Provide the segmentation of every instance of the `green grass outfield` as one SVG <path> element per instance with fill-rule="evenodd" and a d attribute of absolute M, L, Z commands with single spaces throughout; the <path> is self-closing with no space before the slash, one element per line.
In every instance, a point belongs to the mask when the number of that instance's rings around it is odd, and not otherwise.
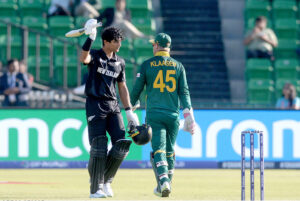
<path fill-rule="evenodd" d="M 153 189 L 155 185 L 154 175 L 151 169 L 121 169 L 118 173 L 112 186 L 114 190 L 115 196 L 106 200 L 240 200 L 240 170 L 208 169 L 180 169 L 176 170 L 172 187 L 172 192 L 169 198 L 159 198 L 153 195 Z M 0 169 L 0 200 L 89 200 L 89 179 L 87 169 Z M 265 170 L 265 200 L 300 200 L 300 170 Z M 255 188 L 256 200 L 259 200 L 259 170 L 257 170 L 255 177 Z M 246 195 L 249 200 L 249 170 L 246 174 Z"/>

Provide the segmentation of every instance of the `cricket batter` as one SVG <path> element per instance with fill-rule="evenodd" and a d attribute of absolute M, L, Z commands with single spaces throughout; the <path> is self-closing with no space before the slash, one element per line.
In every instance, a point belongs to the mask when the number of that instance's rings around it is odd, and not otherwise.
<path fill-rule="evenodd" d="M 194 133 L 194 120 L 189 91 L 186 79 L 185 69 L 181 63 L 170 57 L 170 50 L 171 40 L 170 36 L 164 33 L 159 33 L 154 40 L 150 40 L 153 46 L 153 51 L 154 57 L 147 60 L 142 64 L 136 76 L 136 82 L 131 94 L 131 103 L 134 104 L 139 98 L 145 84 L 147 97 L 146 104 L 146 121 L 152 128 L 152 138 L 151 142 L 153 151 L 151 154 L 150 158 L 156 177 L 158 184 L 154 191 L 155 194 L 162 197 L 168 197 L 171 191 L 170 183 L 171 183 L 174 170 L 174 164 L 175 156 L 174 147 L 179 127 L 179 116 L 180 102 L 184 109 L 183 111 L 185 120 L 184 125 L 184 129 L 192 134 Z"/>
<path fill-rule="evenodd" d="M 89 141 L 91 146 L 88 168 L 90 176 L 90 198 L 98 198 L 113 197 L 113 192 L 110 185 L 119 167 L 124 159 L 127 155 L 132 141 L 125 139 L 125 130 L 124 125 L 116 95 L 116 83 L 118 84 L 119 94 L 122 102 L 125 109 L 128 122 L 132 121 L 132 124 L 137 126 L 139 124 L 137 116 L 133 112 L 131 108 L 130 100 L 125 78 L 125 63 L 123 59 L 116 55 L 120 48 L 123 36 L 119 29 L 113 27 L 109 27 L 104 30 L 102 34 L 103 48 L 99 50 L 91 50 L 92 43 L 96 40 L 97 29 L 92 27 L 98 22 L 94 19 L 89 19 L 85 25 L 85 34 L 89 35 L 82 48 L 80 57 L 80 61 L 88 66 L 88 77 L 85 88 L 86 100 L 86 115 L 88 126 Z M 107 147 L 108 139 L 105 132 L 108 132 L 113 146 L 107 155 Z"/>

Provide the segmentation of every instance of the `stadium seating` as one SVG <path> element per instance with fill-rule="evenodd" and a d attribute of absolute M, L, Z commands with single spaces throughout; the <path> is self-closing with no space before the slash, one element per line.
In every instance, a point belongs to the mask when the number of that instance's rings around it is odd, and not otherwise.
<path fill-rule="evenodd" d="M 74 28 L 73 19 L 72 17 L 64 16 L 53 16 L 49 18 L 49 28 L 50 34 L 57 37 L 61 36 L 64 37 L 66 33 Z"/>
<path fill-rule="evenodd" d="M 103 10 L 110 7 L 115 7 L 115 1 L 109 0 L 102 0 L 101 2 L 102 10 Z"/>
<path fill-rule="evenodd" d="M 279 38 L 278 46 L 279 47 L 275 48 L 275 56 L 277 59 L 294 58 L 296 59 L 298 56 L 296 51 L 297 49 L 297 41 L 295 40 L 284 39 L 280 40 Z"/>
<path fill-rule="evenodd" d="M 22 19 L 23 23 L 21 23 L 29 28 L 31 28 L 37 30 L 46 30 L 47 28 L 47 22 L 45 18 L 41 17 L 29 16 L 27 16 Z"/>
<path fill-rule="evenodd" d="M 60 86 L 63 86 L 62 67 L 63 65 L 62 60 L 64 48 L 64 42 L 55 38 L 57 37 L 75 43 L 72 45 L 67 45 L 68 71 L 68 86 L 75 86 L 77 82 L 74 75 L 77 73 L 77 64 L 73 63 L 70 59 L 75 59 L 74 62 L 77 62 L 77 50 L 74 45 L 78 43 L 80 48 L 86 39 L 86 35 L 79 38 L 64 38 L 65 33 L 75 28 L 82 28 L 88 18 L 79 16 L 75 18 L 66 16 L 52 16 L 47 19 L 45 18 L 52 0 L 0 0 L 0 18 L 14 23 L 23 25 L 34 31 L 43 31 L 53 36 L 54 76 L 54 82 Z M 136 27 L 144 33 L 150 35 L 154 35 L 154 21 L 147 17 L 151 16 L 151 2 L 147 0 L 127 0 L 127 6 L 132 12 L 132 20 Z M 40 53 L 40 81 L 44 83 L 51 83 L 52 81 L 49 77 L 49 56 L 50 40 L 40 35 L 40 45 L 39 49 Z M 136 64 L 132 64 L 136 61 L 132 41 L 126 40 L 122 42 L 122 46 L 118 54 L 126 60 L 126 74 L 132 85 L 134 80 L 134 74 L 136 70 Z M 36 66 L 36 59 L 34 59 L 36 55 L 36 33 L 29 31 L 28 46 L 28 63 L 29 71 L 36 76 L 35 64 Z M 12 27 L 12 45 L 11 58 L 22 59 L 22 31 L 18 28 Z M 7 33 L 5 24 L 0 23 L 0 60 L 6 63 L 6 37 Z M 102 47 L 101 36 L 101 28 L 99 28 L 97 40 L 92 47 L 94 49 L 99 49 Z M 109 7 L 115 7 L 115 0 L 102 0 L 102 9 Z M 138 45 L 138 50 L 142 50 L 142 56 L 144 55 L 142 47 Z M 152 49 L 148 42 L 145 48 Z"/>
<path fill-rule="evenodd" d="M 43 13 L 43 7 L 44 3 L 43 0 L 19 0 L 19 5 L 20 15 L 24 17 L 25 16 L 32 16 L 41 17 Z"/>
<path fill-rule="evenodd" d="M 53 46 L 54 48 L 54 54 L 55 58 L 57 56 L 63 56 L 64 52 L 64 44 L 63 42 L 58 40 L 54 40 Z M 67 55 L 70 56 L 77 55 L 77 48 L 72 45 L 67 44 Z M 64 38 L 66 41 L 71 42 L 75 44 L 77 44 L 77 39 L 73 38 Z"/>
<path fill-rule="evenodd" d="M 297 15 L 297 10 L 296 0 L 275 0 L 273 1 L 272 12 L 273 16 L 275 19 L 280 18 L 291 18 L 296 19 Z"/>
<path fill-rule="evenodd" d="M 76 17 L 75 20 L 75 27 L 76 29 L 83 28 L 85 24 L 85 22 L 90 18 L 84 17 Z"/>
<path fill-rule="evenodd" d="M 275 61 L 275 74 L 276 79 L 282 79 L 295 80 L 300 78 L 299 75 L 300 69 L 299 62 L 295 59 L 291 60 L 293 59 L 287 60 L 289 59 L 285 59 L 279 60 L 279 59 Z"/>
<path fill-rule="evenodd" d="M 41 17 L 27 16 L 22 19 L 23 23 L 22 24 L 26 26 L 30 29 L 32 29 L 36 31 L 45 30 L 47 30 L 47 22 L 45 18 Z M 29 37 L 31 36 L 35 36 L 36 34 L 32 32 L 29 32 Z"/>
<path fill-rule="evenodd" d="M 126 78 L 130 79 L 134 79 L 135 75 L 134 77 L 135 73 L 135 69 L 136 69 L 134 65 L 135 64 L 133 64 L 129 62 L 127 62 L 125 67 L 126 77 Z"/>
<path fill-rule="evenodd" d="M 22 57 L 22 40 L 20 36 L 14 36 L 14 34 L 11 38 L 11 47 L 12 49 L 10 58 L 14 58 L 21 59 Z M 0 60 L 5 61 L 6 59 L 6 54 L 7 54 L 6 50 L 7 40 L 7 36 L 1 36 L 0 39 Z"/>
<path fill-rule="evenodd" d="M 277 19 L 275 22 L 275 31 L 278 38 L 283 39 L 297 39 L 298 37 L 298 25 L 296 19 Z"/>
<path fill-rule="evenodd" d="M 67 63 L 67 83 L 68 87 L 75 87 L 77 84 L 77 57 L 75 56 L 69 56 L 65 58 Z M 57 56 L 55 59 L 55 66 L 54 71 L 55 83 L 59 85 L 59 86 L 63 86 L 64 74 L 64 57 L 62 56 Z"/>
<path fill-rule="evenodd" d="M 259 79 L 272 79 L 273 77 L 273 68 L 271 63 L 270 60 L 266 59 L 248 59 L 246 67 L 247 79 L 254 79 L 252 78 Z"/>
<path fill-rule="evenodd" d="M 267 0 L 248 0 L 246 3 L 246 10 L 245 17 L 246 15 L 246 20 L 252 18 L 256 18 L 258 16 L 264 16 L 268 18 L 270 17 L 270 13 L 269 12 L 271 9 L 270 2 Z"/>
<path fill-rule="evenodd" d="M 279 98 L 282 94 L 282 88 L 287 81 L 295 85 L 298 91 L 300 92 L 300 68 L 298 60 L 299 58 L 298 54 L 299 50 L 299 26 L 298 22 L 299 16 L 299 9 L 300 2 L 295 0 L 247 0 L 245 11 L 245 28 L 247 30 L 253 27 L 255 18 L 259 15 L 265 15 L 268 19 L 268 27 L 274 30 L 278 39 L 278 47 L 274 49 L 275 58 L 274 62 L 260 60 L 254 61 L 251 59 L 247 60 L 246 65 L 247 78 L 249 81 L 247 82 L 248 90 L 248 100 L 253 103 L 255 102 L 255 98 L 262 100 L 259 93 L 263 89 L 257 90 L 264 87 L 266 94 L 268 94 L 265 100 L 260 102 L 268 103 L 267 99 L 272 103 L 273 99 L 271 97 L 273 93 L 271 89 L 273 85 L 270 83 L 276 81 L 275 89 L 273 97 Z M 267 73 L 268 65 L 272 70 L 274 65 L 274 73 L 273 78 L 271 72 Z M 261 83 L 256 80 L 258 79 L 263 80 Z M 254 14 L 253 19 L 248 17 Z M 265 7 L 271 5 L 270 9 Z M 259 82 L 262 85 L 258 85 Z"/>
<path fill-rule="evenodd" d="M 49 39 L 45 37 L 41 36 L 40 37 L 40 44 L 39 49 L 41 57 L 42 56 L 49 56 L 49 47 L 50 47 L 49 43 Z M 37 42 L 36 40 L 36 36 L 31 36 L 33 37 L 29 37 L 28 44 L 28 56 L 36 56 L 36 46 Z"/>
<path fill-rule="evenodd" d="M 151 16 L 151 4 L 147 1 L 149 0 L 127 0 L 127 5 L 128 7 L 131 11 L 132 18 L 141 18 L 139 17 L 147 18 Z"/>
<path fill-rule="evenodd" d="M 8 16 L 0 16 L 0 20 L 2 20 L 12 23 L 16 24 L 20 24 L 21 21 L 19 17 L 13 16 L 12 17 Z M 7 28 L 6 24 L 0 23 L 0 36 L 5 35 L 7 35 Z M 11 34 L 14 35 L 18 35 L 22 32 L 19 29 L 13 26 L 11 28 Z"/>
<path fill-rule="evenodd" d="M 151 44 L 150 45 L 149 40 L 145 39 L 136 39 L 134 40 L 135 54 L 137 58 L 142 57 L 149 57 L 149 58 L 153 56 L 153 50 Z"/>
<path fill-rule="evenodd" d="M 18 9 L 17 0 L 0 0 L 0 16 L 5 16 L 3 17 L 10 16 L 16 16 L 18 15 L 17 11 Z"/>
<path fill-rule="evenodd" d="M 139 30 L 145 34 L 152 35 L 154 34 L 155 27 L 154 26 L 154 22 L 151 18 L 147 18 L 143 17 L 144 18 L 134 18 L 133 17 L 132 22 L 137 28 Z"/>
<path fill-rule="evenodd" d="M 273 102 L 274 102 L 274 84 L 273 80 L 269 79 L 251 79 L 248 83 L 248 102 L 252 104 L 269 104 Z"/>
<path fill-rule="evenodd" d="M 31 56 L 29 57 L 27 62 L 28 66 L 28 72 L 32 74 L 36 79 L 36 81 L 40 81 L 44 83 L 46 83 L 50 82 L 49 72 L 50 66 L 49 68 L 50 61 L 49 56 L 42 56 L 36 61 L 37 60 L 36 56 Z M 40 76 L 39 80 L 37 80 L 36 75 L 36 62 L 38 62 L 40 67 Z"/>

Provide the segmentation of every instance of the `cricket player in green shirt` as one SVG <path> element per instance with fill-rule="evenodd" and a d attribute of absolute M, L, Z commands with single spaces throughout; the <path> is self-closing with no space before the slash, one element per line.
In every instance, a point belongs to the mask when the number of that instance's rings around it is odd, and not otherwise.
<path fill-rule="evenodd" d="M 152 137 L 151 144 L 153 151 L 150 158 L 158 184 L 154 191 L 157 196 L 168 197 L 171 191 L 171 183 L 174 170 L 174 165 L 175 157 L 174 146 L 178 132 L 179 126 L 179 117 L 180 103 L 181 103 L 185 120 L 184 125 L 184 130 L 193 134 L 194 132 L 195 123 L 191 103 L 186 77 L 185 70 L 181 63 L 170 57 L 170 52 L 171 40 L 170 36 L 164 33 L 159 33 L 154 40 L 150 40 L 153 46 L 153 51 L 154 57 L 147 60 L 142 64 L 136 76 L 136 81 L 131 94 L 131 101 L 133 106 L 137 102 L 146 84 L 146 123 L 152 127 Z"/>

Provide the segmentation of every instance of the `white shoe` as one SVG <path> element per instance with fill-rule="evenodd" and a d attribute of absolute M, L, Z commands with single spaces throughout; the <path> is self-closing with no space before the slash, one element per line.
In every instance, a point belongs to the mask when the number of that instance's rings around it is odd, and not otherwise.
<path fill-rule="evenodd" d="M 108 197 L 113 197 L 114 193 L 113 195 L 113 191 L 111 187 L 110 183 L 106 183 L 105 185 L 104 183 L 103 189 L 105 193 L 107 196 Z"/>
<path fill-rule="evenodd" d="M 162 196 L 161 192 L 159 192 L 157 187 L 155 187 L 154 192 L 155 195 L 159 197 L 163 197 Z"/>
<path fill-rule="evenodd" d="M 100 190 L 99 190 L 95 193 L 94 194 L 90 194 L 90 198 L 106 198 L 107 196 L 101 188 Z"/>
<path fill-rule="evenodd" d="M 171 192 L 171 188 L 170 183 L 166 181 L 167 182 L 164 182 L 161 186 L 161 197 L 169 197 L 169 195 Z"/>
<path fill-rule="evenodd" d="M 97 192 L 93 194 L 90 194 L 90 198 L 106 198 L 107 196 L 103 189 L 104 189 L 103 184 L 99 184 L 99 188 Z"/>

